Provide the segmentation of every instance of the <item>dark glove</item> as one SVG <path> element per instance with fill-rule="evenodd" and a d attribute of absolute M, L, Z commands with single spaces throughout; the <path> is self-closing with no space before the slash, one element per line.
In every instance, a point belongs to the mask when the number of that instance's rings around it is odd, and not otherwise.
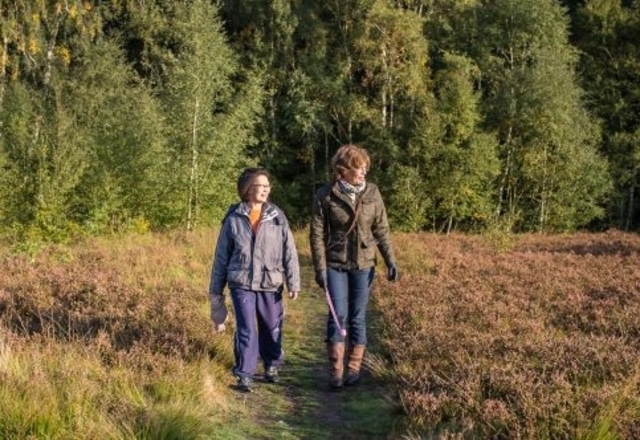
<path fill-rule="evenodd" d="M 222 329 L 224 329 L 224 324 L 227 320 L 228 312 L 227 308 L 226 308 L 224 296 L 220 294 L 210 294 L 210 317 L 213 322 L 217 327 L 222 326 Z"/>
<path fill-rule="evenodd" d="M 323 289 L 326 289 L 328 284 L 327 277 L 327 271 L 325 270 L 316 270 L 315 280 L 318 286 Z"/>
<path fill-rule="evenodd" d="M 388 267 L 388 272 L 387 277 L 388 281 L 395 282 L 399 279 L 399 275 L 397 267 L 394 265 L 392 265 Z"/>

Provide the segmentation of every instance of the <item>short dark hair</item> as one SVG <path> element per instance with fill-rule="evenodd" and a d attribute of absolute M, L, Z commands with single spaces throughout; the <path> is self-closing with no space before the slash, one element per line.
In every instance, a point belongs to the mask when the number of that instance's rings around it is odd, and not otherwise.
<path fill-rule="evenodd" d="M 262 175 L 270 179 L 270 174 L 266 169 L 262 168 L 246 168 L 241 174 L 238 179 L 237 184 L 237 191 L 239 196 L 242 201 L 248 201 L 250 197 L 250 192 L 251 186 L 255 180 L 258 176 Z"/>

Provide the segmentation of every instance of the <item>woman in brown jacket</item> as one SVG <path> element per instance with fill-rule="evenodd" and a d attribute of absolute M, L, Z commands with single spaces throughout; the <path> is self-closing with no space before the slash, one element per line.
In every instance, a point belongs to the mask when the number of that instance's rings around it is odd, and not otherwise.
<path fill-rule="evenodd" d="M 327 325 L 326 344 L 331 371 L 330 376 L 330 387 L 338 389 L 345 385 L 354 385 L 360 379 L 360 370 L 367 342 L 366 329 L 366 312 L 376 264 L 377 248 L 386 263 L 388 280 L 396 281 L 399 277 L 390 239 L 390 232 L 385 207 L 377 185 L 365 181 L 370 165 L 369 154 L 362 148 L 348 143 L 339 148 L 332 159 L 333 179 L 316 193 L 312 208 L 313 212 L 310 230 L 310 242 L 317 284 L 328 294 L 330 310 Z M 346 343 L 347 373 L 343 378 Z"/>

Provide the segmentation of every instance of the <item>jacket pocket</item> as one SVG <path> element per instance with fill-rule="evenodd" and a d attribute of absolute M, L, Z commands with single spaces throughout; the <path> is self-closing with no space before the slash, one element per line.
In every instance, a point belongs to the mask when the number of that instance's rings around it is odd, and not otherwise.
<path fill-rule="evenodd" d="M 263 273 L 261 284 L 261 288 L 268 290 L 277 290 L 283 283 L 283 269 L 279 267 L 273 267 L 269 268 L 264 268 Z"/>
<path fill-rule="evenodd" d="M 368 198 L 361 201 L 361 208 L 360 219 L 359 224 L 369 227 L 375 222 L 376 216 L 377 205 L 374 198 Z"/>
<path fill-rule="evenodd" d="M 360 246 L 362 250 L 361 259 L 360 263 L 368 263 L 376 261 L 376 257 L 377 241 L 372 238 L 370 240 L 362 241 Z"/>
<path fill-rule="evenodd" d="M 247 283 L 247 272 L 244 270 L 228 270 L 227 281 L 230 286 L 245 286 Z"/>
<path fill-rule="evenodd" d="M 339 263 L 347 263 L 347 239 L 343 236 L 339 236 L 329 242 L 326 248 L 326 258 L 328 262 Z"/>

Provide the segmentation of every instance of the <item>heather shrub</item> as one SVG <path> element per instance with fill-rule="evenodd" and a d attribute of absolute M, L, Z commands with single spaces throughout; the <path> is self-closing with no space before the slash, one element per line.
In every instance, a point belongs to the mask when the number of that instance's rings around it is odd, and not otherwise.
<path fill-rule="evenodd" d="M 640 433 L 640 404 L 637 360 L 640 355 L 640 340 L 636 318 L 640 315 L 640 237 L 619 232 L 605 234 L 539 235 L 520 236 L 510 249 L 497 252 L 494 244 L 484 238 L 458 235 L 442 236 L 423 234 L 397 236 L 398 260 L 407 262 L 424 261 L 423 267 L 408 263 L 400 284 L 382 282 L 374 299 L 384 321 L 384 340 L 390 354 L 403 406 L 416 430 L 426 436 L 462 436 L 466 438 L 636 438 Z"/>
<path fill-rule="evenodd" d="M 233 353 L 228 338 L 213 338 L 206 299 L 207 280 L 214 234 L 172 234 L 138 236 L 115 240 L 95 239 L 76 246 L 49 246 L 34 255 L 0 252 L 0 375 L 3 385 L 0 395 L 0 438 L 211 438 L 227 420 L 232 411 L 237 416 L 239 408 L 230 408 L 225 394 L 230 393 L 226 381 Z"/>
<path fill-rule="evenodd" d="M 640 344 L 637 320 L 640 310 L 640 237 L 613 231 L 601 234 L 511 236 L 504 247 L 493 237 L 396 233 L 394 240 L 401 273 L 400 283 L 390 284 L 381 275 L 373 293 L 375 345 L 365 361 L 370 374 L 378 380 L 392 380 L 409 423 L 408 438 L 631 439 L 640 437 L 640 370 L 637 366 Z M 232 362 L 232 320 L 228 335 L 213 338 L 209 321 L 206 293 L 214 233 L 175 233 L 158 236 L 151 234 L 121 239 L 95 239 L 76 246 L 48 246 L 38 253 L 17 255 L 0 248 L 0 438 L 241 438 L 253 429 L 234 422 L 244 410 L 259 419 L 264 406 L 246 407 L 228 397 L 229 368 Z M 288 315 L 288 334 L 297 341 L 289 356 L 305 359 L 315 348 L 306 335 L 308 319 L 325 320 L 325 314 L 309 316 L 309 303 L 298 302 L 306 312 Z M 311 275 L 307 244 L 300 239 L 301 261 L 307 277 Z M 303 300 L 323 304 L 323 296 L 310 290 Z"/>
<path fill-rule="evenodd" d="M 91 246 L 77 250 L 72 257 L 54 247 L 38 255 L 31 263 L 22 255 L 4 256 L 2 263 L 2 274 L 0 278 L 0 308 L 5 325 L 17 333 L 26 335 L 41 334 L 63 341 L 80 339 L 89 340 L 100 339 L 102 349 L 115 351 L 129 350 L 139 344 L 152 353 L 178 356 L 186 360 L 192 359 L 207 351 L 211 343 L 209 321 L 201 319 L 203 312 L 202 305 L 207 293 L 202 281 L 194 282 L 186 277 L 165 277 L 165 273 L 184 269 L 182 262 L 167 258 L 167 253 L 152 247 L 132 250 L 116 255 Z"/>

